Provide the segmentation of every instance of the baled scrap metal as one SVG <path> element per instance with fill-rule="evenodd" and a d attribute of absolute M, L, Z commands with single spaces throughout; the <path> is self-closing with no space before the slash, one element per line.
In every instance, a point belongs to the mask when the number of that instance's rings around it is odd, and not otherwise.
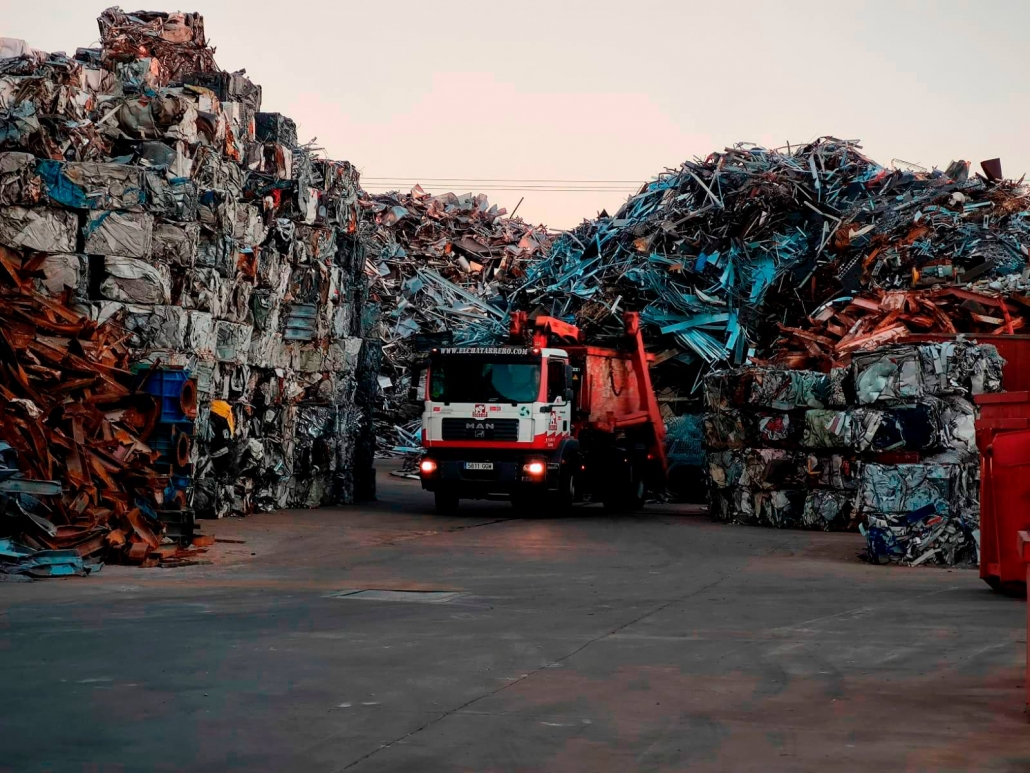
<path fill-rule="evenodd" d="M 13 206 L 0 209 L 0 244 L 15 249 L 26 249 L 49 253 L 72 253 L 76 251 L 76 233 L 78 229 L 78 219 L 73 212 L 49 208 L 28 208 Z"/>
<path fill-rule="evenodd" d="M 43 182 L 36 172 L 36 159 L 31 153 L 13 152 L 0 152 L 0 206 L 26 205 L 30 206 L 38 203 L 43 198 Z"/>
<path fill-rule="evenodd" d="M 713 450 L 706 454 L 708 474 L 711 485 L 716 489 L 729 489 L 739 487 L 744 474 L 744 457 L 741 450 L 727 450 L 723 451 Z"/>
<path fill-rule="evenodd" d="M 802 446 L 811 449 L 842 449 L 849 450 L 853 448 L 855 443 L 855 417 L 851 412 L 834 410 L 810 410 L 805 413 Z"/>
<path fill-rule="evenodd" d="M 814 488 L 829 489 L 839 491 L 857 491 L 859 485 L 861 464 L 849 456 L 838 454 L 819 454 L 811 453 L 807 456 L 806 463 L 807 474 L 810 486 Z"/>
<path fill-rule="evenodd" d="M 105 61 L 131 63 L 143 59 L 157 59 L 169 80 L 177 80 L 196 73 L 210 73 L 218 70 L 213 58 L 214 50 L 207 46 L 202 15 L 194 13 L 168 13 L 139 11 L 124 14 L 117 6 L 104 11 L 98 19 Z"/>
<path fill-rule="evenodd" d="M 940 408 L 936 403 L 928 402 L 914 405 L 896 406 L 882 410 L 858 408 L 840 411 L 809 410 L 805 414 L 805 425 L 802 445 L 807 448 L 848 450 L 859 453 L 901 451 L 928 451 L 938 447 L 940 438 Z"/>
<path fill-rule="evenodd" d="M 975 564 L 978 556 L 979 526 L 977 495 L 978 465 L 975 461 L 957 464 L 899 465 L 889 468 L 878 465 L 866 465 L 863 469 L 860 503 L 866 522 L 863 532 L 867 540 L 867 558 L 874 563 L 886 561 L 916 565 L 927 563 L 948 565 Z"/>
<path fill-rule="evenodd" d="M 703 395 L 706 408 L 711 411 L 719 411 L 732 408 L 741 408 L 750 405 L 752 382 L 756 372 L 753 368 L 740 368 L 713 371 L 707 375 L 703 381 Z"/>
<path fill-rule="evenodd" d="M 756 372 L 752 380 L 749 404 L 770 409 L 787 411 L 797 408 L 817 408 L 840 407 L 846 405 L 843 387 L 844 373 L 838 369 L 827 373 L 793 370 L 785 371 L 769 369 L 765 369 Z"/>
<path fill-rule="evenodd" d="M 169 265 L 185 268 L 191 268 L 196 264 L 199 248 L 200 227 L 198 223 L 187 223 L 183 224 L 175 223 L 155 222 L 153 232 L 153 259 Z"/>
<path fill-rule="evenodd" d="M 837 368 L 833 394 L 848 400 L 839 408 L 804 408 L 814 390 L 800 387 L 818 382 L 808 372 L 758 367 L 709 374 L 705 379 L 705 397 L 711 412 L 705 416 L 711 505 L 714 517 L 754 524 L 821 529 L 869 528 L 869 554 L 912 564 L 962 562 L 975 553 L 978 517 L 977 457 L 972 396 L 978 389 L 999 389 L 1001 362 L 995 347 L 959 340 L 947 343 L 891 346 L 854 355 L 850 368 Z M 743 447 L 725 449 L 730 427 L 746 427 Z M 791 473 L 798 448 L 802 450 L 803 481 Z M 799 516 L 794 496 L 799 489 L 807 492 Z M 772 466 L 761 460 L 791 463 L 774 474 Z M 801 422 L 803 434 L 789 434 L 790 422 Z M 917 553 L 895 550 L 898 544 L 924 548 Z M 761 431 L 763 422 L 777 434 Z M 776 405 L 780 411 L 771 411 L 761 405 Z M 887 536 L 893 548 L 884 552 Z M 800 373 L 792 382 L 787 373 Z"/>
<path fill-rule="evenodd" d="M 0 149 L 27 151 L 42 159 L 60 159 L 82 161 L 103 161 L 110 157 L 111 143 L 100 131 L 92 116 L 99 104 L 93 86 L 105 87 L 107 83 L 93 63 L 77 61 L 59 53 L 52 55 L 26 48 L 22 54 L 8 58 L 0 58 Z"/>
<path fill-rule="evenodd" d="M 868 513 L 904 514 L 912 512 L 926 506 L 932 506 L 935 513 L 949 514 L 953 508 L 954 465 L 935 465 L 907 464 L 895 465 L 867 464 L 862 467 L 860 491 L 860 500 L 863 510 Z"/>
<path fill-rule="evenodd" d="M 835 531 L 844 530 L 848 527 L 856 508 L 856 498 L 853 492 L 837 490 L 813 489 L 806 496 L 801 522 L 804 527 L 815 530 Z"/>
<path fill-rule="evenodd" d="M 145 175 L 146 197 L 147 209 L 159 219 L 158 223 L 165 221 L 173 223 L 191 224 L 198 220 L 200 213 L 200 193 L 192 180 L 178 175 L 174 169 L 153 169 L 147 171 Z M 155 244 L 159 241 L 155 234 Z"/>
<path fill-rule="evenodd" d="M 196 374 L 201 398 L 195 435 L 190 448 L 196 494 L 209 514 L 245 514 L 253 506 L 258 478 L 268 507 L 349 501 L 366 473 L 332 464 L 308 469 L 296 455 L 311 451 L 296 441 L 299 421 L 256 421 L 253 402 L 256 384 L 275 381 L 291 411 L 305 413 L 312 404 L 332 409 L 338 418 L 322 441 L 336 462 L 371 463 L 346 449 L 374 442 L 365 410 L 356 408 L 357 384 L 369 381 L 363 339 L 371 334 L 375 308 L 367 303 L 364 236 L 359 233 L 359 175 L 351 163 L 319 158 L 317 148 L 298 145 L 295 124 L 284 116 L 263 116 L 257 133 L 262 91 L 241 73 L 218 71 L 199 15 L 107 10 L 100 16 L 101 49 L 79 49 L 74 60 L 13 46 L 17 59 L 0 61 L 0 244 L 43 253 L 15 259 L 13 269 L 0 260 L 0 277 L 22 269 L 50 303 L 71 301 L 93 326 L 116 331 L 129 363 L 183 367 Z M 300 342 L 289 331 L 304 329 Z M 182 489 L 165 486 L 177 498 Z"/>
<path fill-rule="evenodd" d="M 800 488 L 804 485 L 806 478 L 805 456 L 797 452 L 780 449 L 747 449 L 742 452 L 743 460 L 743 471 L 739 480 L 739 485 L 754 490 L 780 490 Z"/>
<path fill-rule="evenodd" d="M 804 430 L 804 421 L 799 419 L 796 414 L 780 413 L 759 413 L 754 416 L 753 427 L 752 444 L 761 447 L 797 447 L 801 441 L 801 436 Z"/>
<path fill-rule="evenodd" d="M 141 211 L 146 198 L 142 168 L 124 164 L 80 162 L 61 162 L 48 159 L 38 159 L 35 170 L 43 182 L 46 198 L 54 204 L 74 209 Z"/>
<path fill-rule="evenodd" d="M 168 304 L 171 299 L 171 275 L 167 266 L 160 263 L 151 264 L 145 261 L 128 257 L 109 255 L 104 258 L 103 263 L 105 276 L 99 290 L 101 296 L 109 300 L 142 304 Z"/>
<path fill-rule="evenodd" d="M 75 254 L 56 254 L 47 254 L 40 267 L 43 276 L 35 278 L 37 289 L 46 294 L 53 296 L 60 296 L 70 291 L 73 298 L 81 300 L 88 298 L 89 290 L 89 266 L 87 256 Z"/>
<path fill-rule="evenodd" d="M 806 491 L 802 489 L 780 489 L 769 491 L 757 491 L 753 493 L 754 501 L 754 519 L 758 524 L 779 528 L 800 528 L 804 523 L 806 500 Z"/>
<path fill-rule="evenodd" d="M 152 252 L 153 224 L 153 216 L 146 213 L 137 214 L 127 212 L 102 211 L 88 213 L 86 223 L 83 228 L 85 243 L 84 251 L 88 254 L 129 258 L 149 258 Z"/>
<path fill-rule="evenodd" d="M 1001 374 L 1004 363 L 995 347 L 959 340 L 954 342 L 936 344 L 887 346 L 874 351 L 854 355 L 852 359 L 853 377 L 858 403 L 864 405 L 888 401 L 917 400 L 927 395 L 972 394 L 1001 391 Z"/>
<path fill-rule="evenodd" d="M 702 425 L 704 442 L 709 448 L 721 450 L 736 448 L 742 448 L 748 443 L 749 435 L 748 428 L 745 424 L 745 416 L 739 411 L 724 411 L 726 412 L 708 414 L 704 417 Z"/>

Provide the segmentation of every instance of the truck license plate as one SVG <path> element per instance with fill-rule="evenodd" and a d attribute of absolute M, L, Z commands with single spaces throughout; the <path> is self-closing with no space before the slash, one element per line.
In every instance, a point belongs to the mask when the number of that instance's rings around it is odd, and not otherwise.
<path fill-rule="evenodd" d="M 486 471 L 494 470 L 494 464 L 491 462 L 465 462 L 465 470 Z"/>

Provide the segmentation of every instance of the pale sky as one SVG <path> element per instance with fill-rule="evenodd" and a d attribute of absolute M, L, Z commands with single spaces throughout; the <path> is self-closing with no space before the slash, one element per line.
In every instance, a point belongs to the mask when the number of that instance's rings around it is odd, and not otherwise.
<path fill-rule="evenodd" d="M 1017 177 L 1030 169 L 1030 101 L 1028 97 L 1030 2 L 978 0 L 972 2 L 672 0 L 530 0 L 455 2 L 400 0 L 384 2 L 197 0 L 195 9 L 203 14 L 222 69 L 243 69 L 264 88 L 264 110 L 286 112 L 298 122 L 301 140 L 317 137 L 329 156 L 356 163 L 369 190 L 382 191 L 393 177 L 401 187 L 423 179 L 426 190 L 483 191 L 509 211 L 525 196 L 518 215 L 556 228 L 570 227 L 602 208 L 617 209 L 633 184 L 688 159 L 742 140 L 776 147 L 826 134 L 862 139 L 866 153 L 885 165 L 895 158 L 941 168 L 957 157 L 977 162 L 1000 155 L 1006 176 Z M 105 5 L 74 0 L 0 0 L 0 35 L 26 39 L 33 47 L 54 51 L 94 44 L 98 36 L 95 18 Z M 538 189 L 585 187 L 603 190 L 569 192 Z M 147 9 L 161 9 L 161 2 L 146 0 Z"/>

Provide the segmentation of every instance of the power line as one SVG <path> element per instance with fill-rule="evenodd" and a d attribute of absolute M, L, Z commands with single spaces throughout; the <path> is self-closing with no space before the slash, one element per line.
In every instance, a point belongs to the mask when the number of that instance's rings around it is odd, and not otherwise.
<path fill-rule="evenodd" d="M 636 189 L 574 188 L 548 187 L 504 187 L 476 186 L 477 192 L 538 192 L 589 193 L 620 193 L 626 195 L 634 194 Z M 362 187 L 372 193 L 388 193 L 397 191 L 397 187 L 369 186 L 362 183 Z M 374 187 L 378 190 L 369 190 L 370 187 Z"/>
<path fill-rule="evenodd" d="M 419 180 L 429 182 L 472 182 L 495 183 L 538 183 L 561 184 L 621 184 L 639 186 L 645 183 L 640 180 L 587 180 L 565 179 L 535 179 L 513 178 L 461 178 L 457 177 L 445 178 L 421 177 L 379 177 L 362 175 L 363 180 L 398 181 Z"/>

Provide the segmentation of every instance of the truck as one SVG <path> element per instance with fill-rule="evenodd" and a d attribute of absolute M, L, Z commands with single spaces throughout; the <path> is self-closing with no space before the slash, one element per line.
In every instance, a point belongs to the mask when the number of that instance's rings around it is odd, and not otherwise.
<path fill-rule="evenodd" d="M 603 347 L 587 341 L 578 327 L 547 315 L 530 318 L 525 312 L 514 313 L 506 346 L 445 346 L 432 349 L 420 370 L 424 371 L 423 454 L 418 466 L 422 488 L 433 493 L 438 514 L 454 513 L 462 499 L 509 499 L 517 509 L 563 510 L 578 501 L 600 501 L 610 511 L 623 512 L 641 508 L 649 492 L 663 490 L 668 469 L 664 445 L 665 429 L 648 371 L 652 358 L 646 353 L 638 313 L 624 312 L 622 334 Z"/>

